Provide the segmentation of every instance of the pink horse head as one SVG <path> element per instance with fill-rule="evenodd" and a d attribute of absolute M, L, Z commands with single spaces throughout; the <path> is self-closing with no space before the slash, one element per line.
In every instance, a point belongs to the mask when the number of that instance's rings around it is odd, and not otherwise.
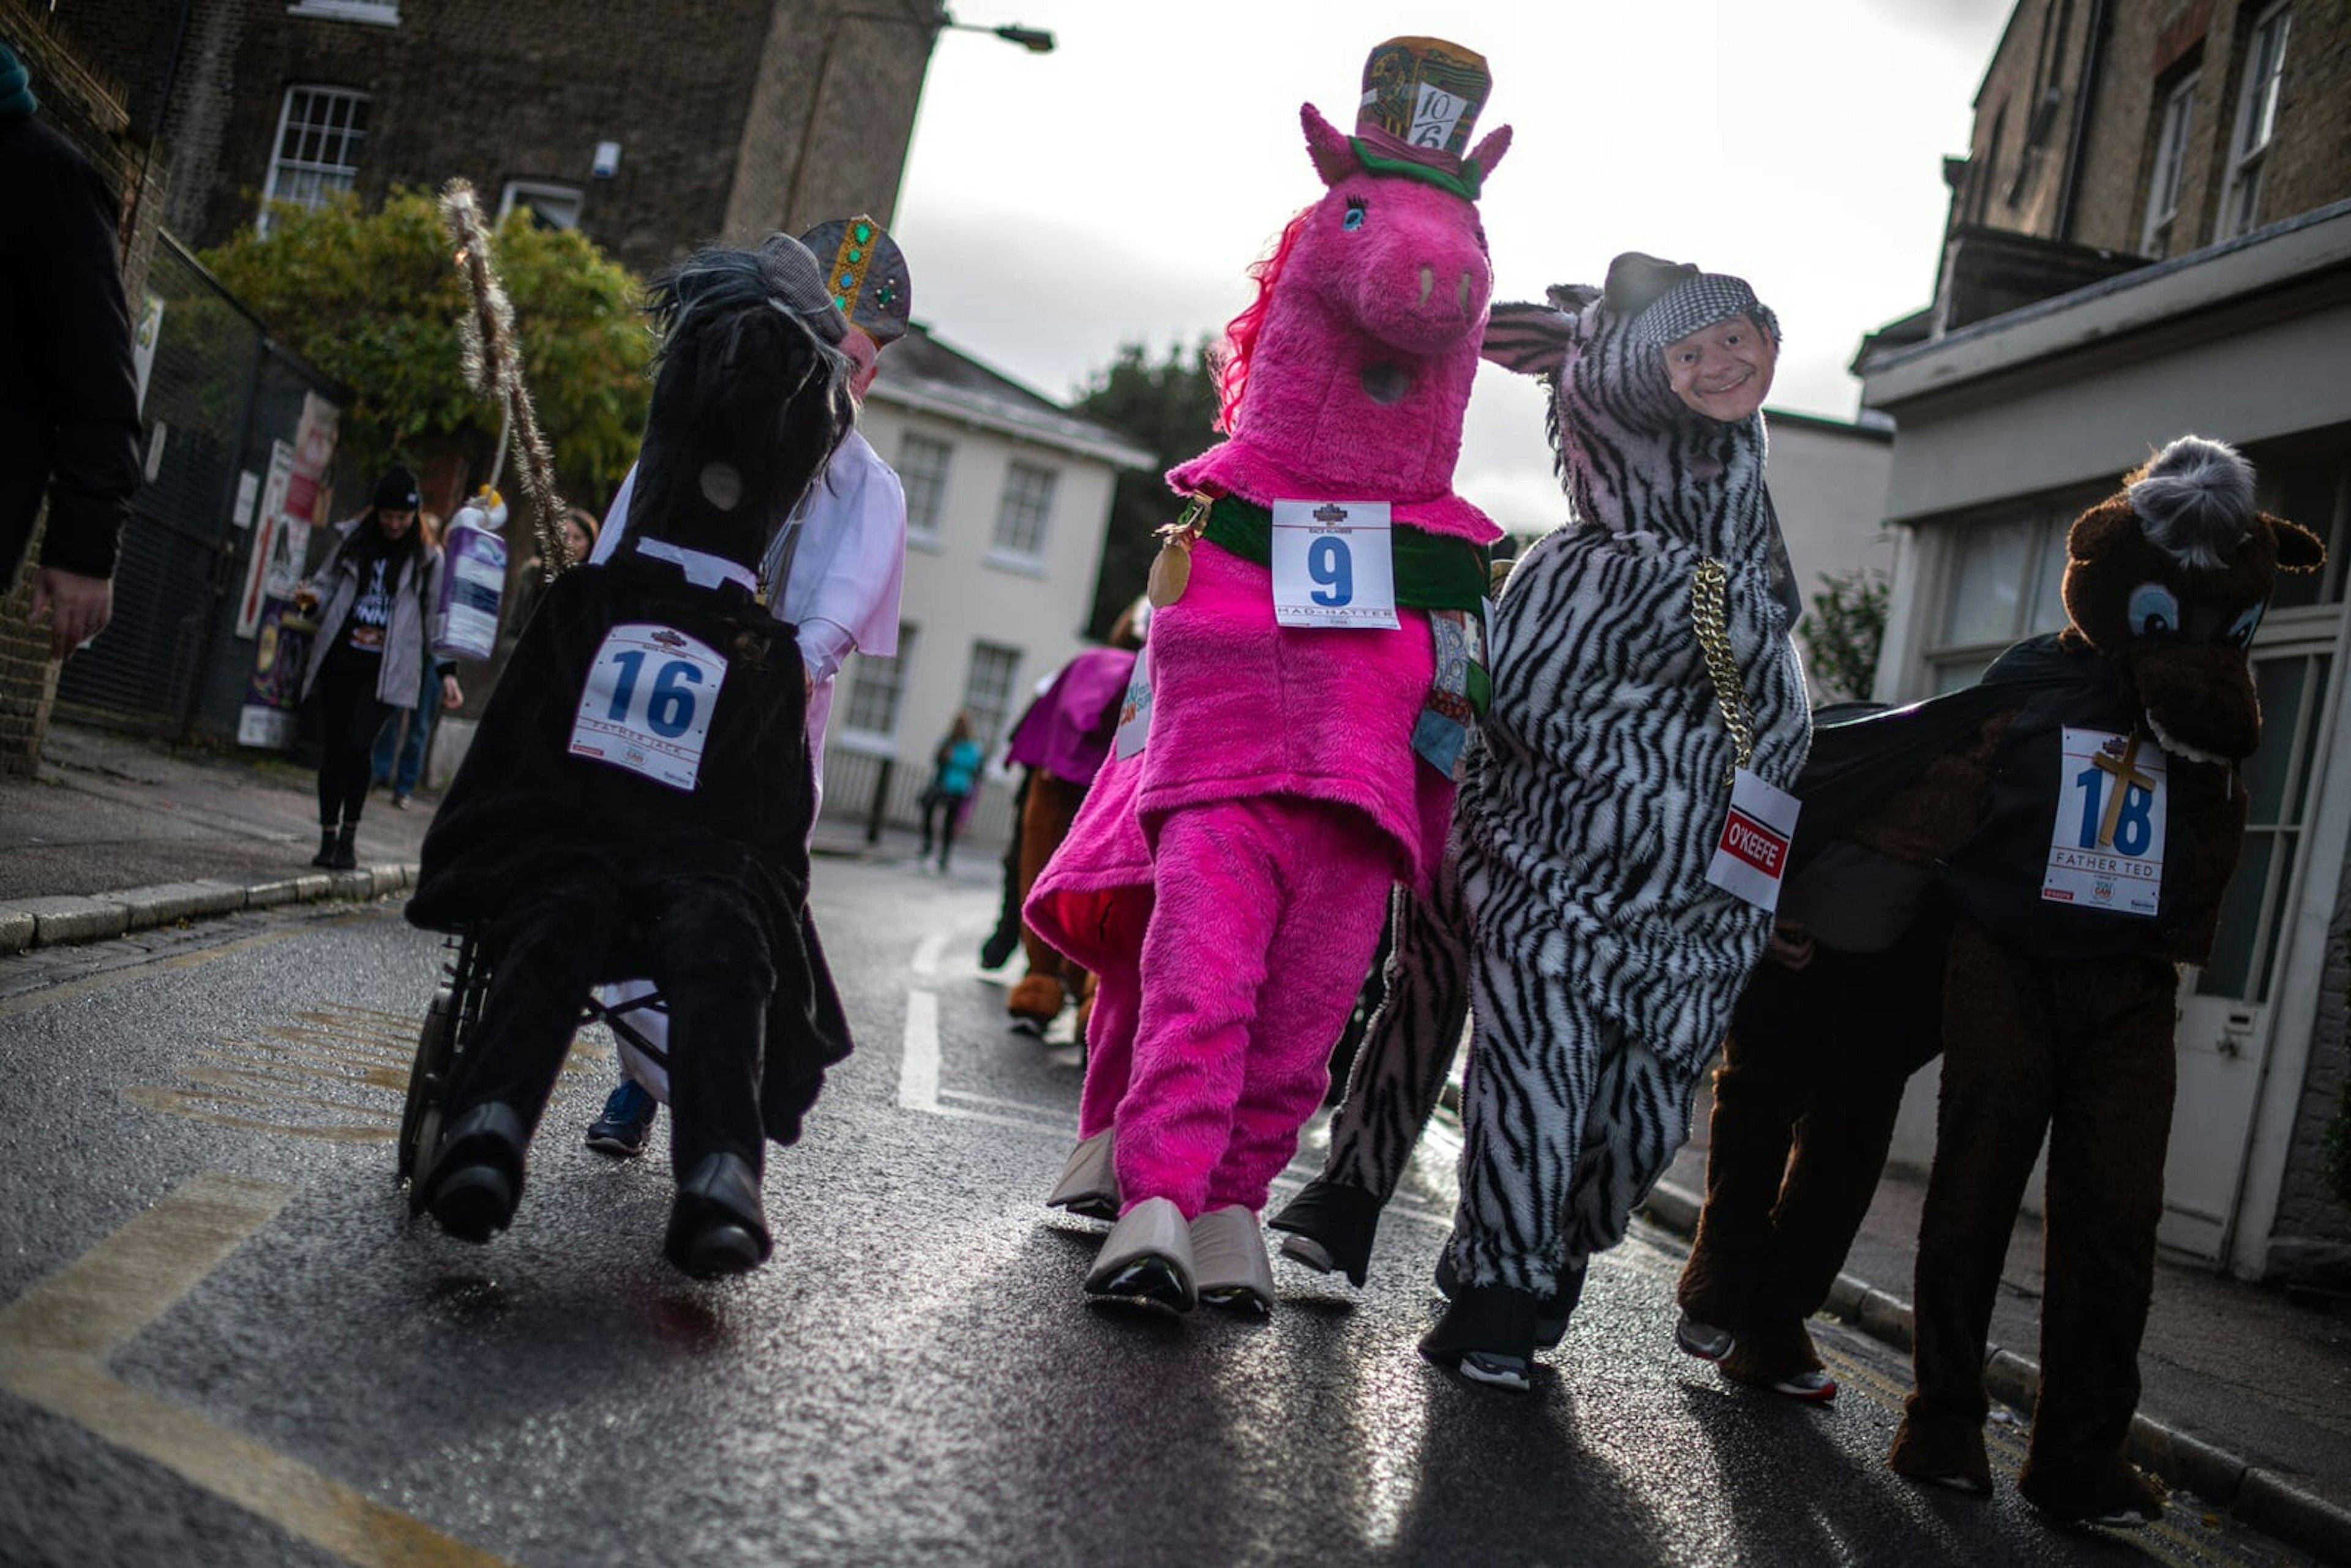
<path fill-rule="evenodd" d="M 1168 476 L 1179 491 L 1212 486 L 1257 500 L 1320 498 L 1426 503 L 1448 498 L 1493 283 L 1485 236 L 1469 194 L 1508 150 L 1510 128 L 1491 131 L 1470 154 L 1466 183 L 1374 154 L 1376 170 L 1310 103 L 1301 111 L 1310 152 L 1329 192 L 1287 226 L 1272 256 L 1254 269 L 1259 298 L 1229 326 L 1220 377 L 1221 424 L 1231 439 Z M 1491 527 L 1466 503 L 1452 503 L 1467 518 L 1430 517 L 1423 525 L 1489 538 Z"/>

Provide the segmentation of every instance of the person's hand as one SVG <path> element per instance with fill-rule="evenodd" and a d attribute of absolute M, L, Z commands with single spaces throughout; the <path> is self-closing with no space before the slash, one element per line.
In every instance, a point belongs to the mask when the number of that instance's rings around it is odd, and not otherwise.
<path fill-rule="evenodd" d="M 442 682 L 442 694 L 443 705 L 445 710 L 455 710 L 462 705 L 465 698 L 455 674 L 443 675 Z"/>
<path fill-rule="evenodd" d="M 1792 970 L 1800 970 L 1807 967 L 1814 956 L 1814 941 L 1802 926 L 1787 924 L 1774 925 L 1769 942 L 1767 953 L 1771 961 Z"/>
<path fill-rule="evenodd" d="M 99 635 L 110 622 L 112 585 L 109 578 L 88 576 L 57 568 L 38 568 L 33 578 L 29 620 L 37 626 L 47 611 L 51 634 L 51 658 L 62 660 Z"/>

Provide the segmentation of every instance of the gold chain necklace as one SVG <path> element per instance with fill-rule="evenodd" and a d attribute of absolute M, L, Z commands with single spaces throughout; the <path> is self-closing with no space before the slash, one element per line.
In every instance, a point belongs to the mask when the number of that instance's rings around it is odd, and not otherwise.
<path fill-rule="evenodd" d="M 1748 766 L 1753 755 L 1754 733 L 1740 674 L 1733 655 L 1727 630 L 1727 567 L 1719 560 L 1709 557 L 1701 562 L 1692 578 L 1691 606 L 1693 630 L 1716 693 L 1717 701 L 1735 746 L 1735 761 L 1725 785 L 1732 783 L 1737 768 Z"/>

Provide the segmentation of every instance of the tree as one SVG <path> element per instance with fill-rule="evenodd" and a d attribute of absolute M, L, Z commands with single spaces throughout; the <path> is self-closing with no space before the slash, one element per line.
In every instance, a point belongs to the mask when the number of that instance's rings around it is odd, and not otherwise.
<path fill-rule="evenodd" d="M 1865 699 L 1871 695 L 1887 613 L 1889 585 L 1882 570 L 1866 567 L 1823 576 L 1823 589 L 1813 597 L 1812 612 L 1800 630 L 1806 647 L 1809 672 L 1824 695 Z"/>
<path fill-rule="evenodd" d="M 460 452 L 486 476 L 500 415 L 468 390 L 460 365 L 458 322 L 466 307 L 464 286 L 433 198 L 402 189 L 371 214 L 345 194 L 313 211 L 281 203 L 272 209 L 269 234 L 246 233 L 204 255 L 204 264 L 287 345 L 353 392 L 340 424 L 340 445 L 363 470 L 372 474 L 397 454 L 414 459 Z M 514 306 L 525 373 L 556 456 L 558 478 L 569 497 L 600 499 L 611 493 L 634 459 L 649 400 L 652 341 L 640 314 L 641 283 L 577 232 L 541 229 L 519 208 L 496 231 L 496 260 Z"/>
<path fill-rule="evenodd" d="M 1218 405 L 1215 378 L 1207 361 L 1211 340 L 1204 337 L 1190 350 L 1171 342 L 1165 361 L 1153 362 L 1142 342 L 1123 343 L 1110 367 L 1094 374 L 1072 408 L 1079 414 L 1119 430 L 1154 455 L 1149 471 L 1122 473 L 1116 482 L 1109 530 L 1087 630 L 1093 638 L 1105 638 L 1115 617 L 1141 592 L 1158 544 L 1153 530 L 1175 518 L 1179 506 L 1164 480 L 1164 470 L 1199 453 L 1217 439 L 1215 425 Z"/>

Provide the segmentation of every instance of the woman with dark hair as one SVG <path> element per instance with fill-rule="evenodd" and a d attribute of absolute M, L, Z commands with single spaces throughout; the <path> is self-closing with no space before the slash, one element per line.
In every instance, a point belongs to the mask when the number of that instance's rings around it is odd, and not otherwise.
<path fill-rule="evenodd" d="M 371 780 L 371 747 L 393 708 L 412 709 L 424 694 L 426 608 L 437 591 L 444 554 L 418 528 L 419 486 L 413 472 L 395 463 L 380 480 L 367 512 L 335 528 L 339 538 L 298 598 L 318 606 L 319 624 L 304 681 L 304 699 L 317 698 L 325 735 L 318 780 L 322 840 L 312 864 L 330 869 L 355 869 L 355 830 Z M 443 706 L 455 709 L 464 700 L 450 663 L 437 665 Z"/>

